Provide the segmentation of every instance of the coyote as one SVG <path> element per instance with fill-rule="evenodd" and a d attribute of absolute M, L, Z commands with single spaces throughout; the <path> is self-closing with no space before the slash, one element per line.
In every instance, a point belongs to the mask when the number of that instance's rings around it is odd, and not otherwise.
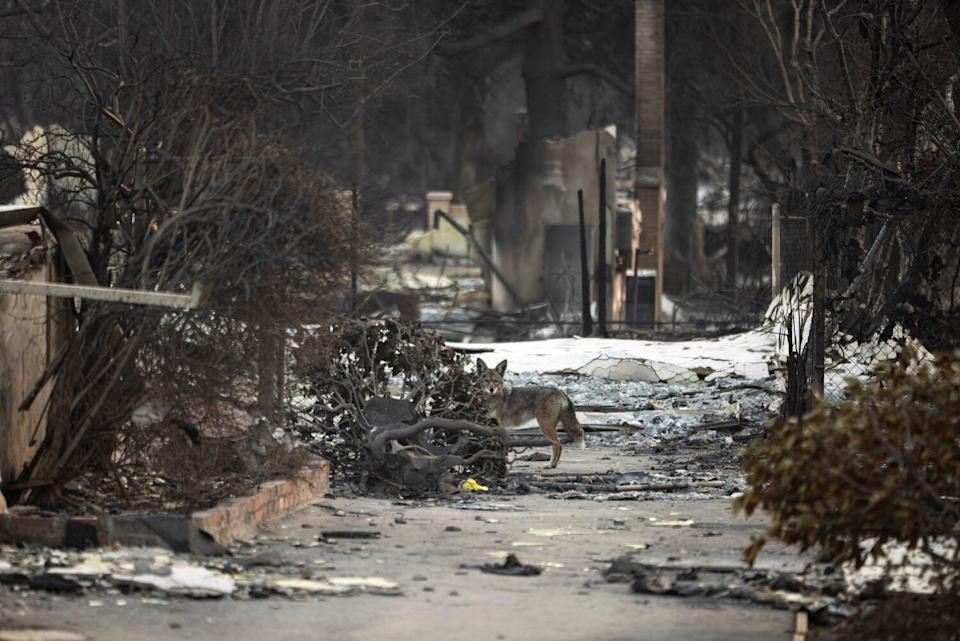
<path fill-rule="evenodd" d="M 585 446 L 584 430 L 577 420 L 572 401 L 563 391 L 553 387 L 534 386 L 512 387 L 505 385 L 503 377 L 507 366 L 506 359 L 491 370 L 481 358 L 477 360 L 477 372 L 480 376 L 482 392 L 488 413 L 503 427 L 517 426 L 535 417 L 544 434 L 553 447 L 549 468 L 556 467 L 562 451 L 562 447 L 557 432 L 558 423 L 562 423 L 565 431 L 582 450 Z"/>

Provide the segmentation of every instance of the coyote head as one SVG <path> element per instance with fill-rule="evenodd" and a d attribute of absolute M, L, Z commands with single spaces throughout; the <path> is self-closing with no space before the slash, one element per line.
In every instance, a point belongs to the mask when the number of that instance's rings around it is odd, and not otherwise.
<path fill-rule="evenodd" d="M 507 360 L 501 362 L 493 369 L 489 368 L 482 359 L 478 359 L 477 364 L 477 372 L 480 377 L 480 386 L 483 394 L 487 397 L 493 397 L 497 396 L 502 392 L 504 385 L 503 377 L 505 373 L 507 365 Z"/>

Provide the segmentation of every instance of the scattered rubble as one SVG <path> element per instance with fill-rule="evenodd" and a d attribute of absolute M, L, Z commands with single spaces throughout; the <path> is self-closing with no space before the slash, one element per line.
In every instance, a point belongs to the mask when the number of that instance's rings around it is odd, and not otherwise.
<path fill-rule="evenodd" d="M 501 477 L 506 473 L 507 446 L 502 430 L 491 425 L 480 396 L 475 373 L 464 367 L 467 359 L 447 346 L 437 334 L 389 320 L 347 323 L 328 331 L 317 329 L 316 343 L 304 348 L 299 357 L 304 364 L 298 371 L 305 410 L 300 414 L 298 431 L 321 455 L 332 461 L 341 477 L 362 490 L 417 495 L 458 492 L 460 480 L 454 476 L 453 469 L 484 481 Z"/>
<path fill-rule="evenodd" d="M 581 376 L 508 372 L 508 382 L 513 385 L 547 385 L 560 387 L 572 398 L 588 433 L 588 448 L 611 446 L 609 471 L 573 475 L 560 469 L 549 473 L 516 463 L 537 460 L 539 452 L 517 455 L 504 489 L 516 492 L 544 492 L 552 498 L 604 501 L 632 501 L 668 498 L 689 500 L 730 496 L 745 489 L 744 479 L 739 469 L 741 443 L 751 440 L 762 431 L 779 406 L 781 395 L 772 389 L 772 378 L 748 382 L 721 380 L 680 385 L 608 380 Z M 638 469 L 629 461 L 642 454 L 656 454 L 653 465 Z M 532 423 L 510 431 L 513 436 L 539 434 L 539 428 Z M 591 426 L 599 426 L 603 431 L 591 430 Z"/>
<path fill-rule="evenodd" d="M 884 545 L 880 557 L 868 556 L 861 568 L 852 563 L 845 563 L 843 568 L 849 590 L 857 592 L 874 591 L 881 585 L 885 591 L 929 595 L 938 593 L 942 579 L 942 564 L 944 559 L 957 559 L 957 541 L 941 538 L 929 541 L 929 552 L 920 548 L 912 549 L 905 543 L 895 542 Z M 863 550 L 870 550 L 874 544 L 873 539 L 862 542 Z"/>
<path fill-rule="evenodd" d="M 129 548 L 92 552 L 70 552 L 53 549 L 18 549 L 0 546 L 0 583 L 16 590 L 30 590 L 73 594 L 94 593 L 114 594 L 131 592 L 197 599 L 216 599 L 228 597 L 236 599 L 261 598 L 272 595 L 284 596 L 315 595 L 329 596 L 358 594 L 397 595 L 403 593 L 396 582 L 380 577 L 332 576 L 319 563 L 316 569 L 308 570 L 293 562 L 260 554 L 200 560 L 176 556 L 165 550 L 154 548 Z"/>
<path fill-rule="evenodd" d="M 512 343 L 479 344 L 475 343 L 450 344 L 453 348 L 472 353 L 478 353 L 494 362 L 506 359 L 512 372 L 574 374 L 612 380 L 676 384 L 732 377 L 747 379 L 763 379 L 769 376 L 776 345 L 776 337 L 767 327 L 739 334 L 706 340 L 672 342 L 593 338 L 568 338 Z"/>
<path fill-rule="evenodd" d="M 845 592 L 846 585 L 842 573 L 827 566 L 816 566 L 801 575 L 761 569 L 748 569 L 741 566 L 705 566 L 655 565 L 638 562 L 629 555 L 614 560 L 605 573 L 608 582 L 630 582 L 633 593 L 686 597 L 706 597 L 745 600 L 778 608 L 803 609 L 818 623 L 835 622 L 850 615 L 855 609 L 851 596 Z"/>
<path fill-rule="evenodd" d="M 150 567 L 141 572 L 133 574 L 114 573 L 109 576 L 115 585 L 122 587 L 127 586 L 133 588 L 152 588 L 171 595 L 195 598 L 218 598 L 232 594 L 237 588 L 236 581 L 221 572 L 202 567 L 179 562 L 168 566 Z"/>

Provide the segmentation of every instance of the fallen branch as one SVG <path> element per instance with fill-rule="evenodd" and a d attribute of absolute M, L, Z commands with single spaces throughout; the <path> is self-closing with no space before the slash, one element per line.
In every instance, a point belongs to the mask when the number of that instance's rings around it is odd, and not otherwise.
<path fill-rule="evenodd" d="M 730 420 L 716 421 L 697 425 L 692 427 L 691 431 L 695 432 L 727 430 L 734 431 L 738 431 L 744 428 L 742 422 L 738 419 L 732 419 Z"/>
<path fill-rule="evenodd" d="M 718 391 L 722 392 L 726 392 L 742 390 L 756 390 L 764 392 L 770 395 L 785 395 L 785 392 L 780 390 L 774 389 L 763 385 L 746 383 L 747 384 L 740 384 L 730 387 L 718 388 Z"/>
<path fill-rule="evenodd" d="M 427 418 L 413 425 L 395 424 L 381 427 L 372 433 L 369 447 L 375 456 L 383 456 L 386 452 L 387 444 L 391 441 L 411 438 L 427 430 L 431 429 L 454 433 L 468 431 L 479 435 L 499 438 L 503 443 L 508 441 L 506 432 L 502 427 L 480 425 L 469 421 L 438 418 Z"/>
<path fill-rule="evenodd" d="M 598 405 L 585 405 L 577 404 L 575 408 L 577 412 L 592 412 L 596 413 L 615 412 L 621 412 L 640 411 L 639 408 L 624 406 Z"/>
<path fill-rule="evenodd" d="M 585 432 L 595 433 L 614 432 L 620 432 L 624 428 L 636 428 L 639 426 L 628 423 L 620 423 L 615 425 L 607 424 L 589 424 L 585 423 L 581 425 Z"/>
<path fill-rule="evenodd" d="M 48 364 L 24 399 L 18 407 L 18 411 L 23 412 L 28 411 L 34 401 L 48 381 L 55 376 L 63 364 L 69 348 L 73 345 L 73 341 L 68 341 L 60 348 L 54 357 Z"/>

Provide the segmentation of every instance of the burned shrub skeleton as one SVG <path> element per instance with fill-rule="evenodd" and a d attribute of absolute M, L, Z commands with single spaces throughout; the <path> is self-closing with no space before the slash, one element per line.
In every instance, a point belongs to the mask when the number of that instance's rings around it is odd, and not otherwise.
<path fill-rule="evenodd" d="M 769 438 L 756 441 L 745 450 L 743 469 L 747 477 L 747 490 L 735 505 L 749 515 L 760 507 L 774 519 L 768 535 L 803 549 L 816 549 L 824 560 L 836 564 L 851 563 L 856 567 L 888 556 L 889 547 L 899 545 L 929 556 L 932 586 L 943 594 L 960 595 L 960 538 L 956 527 L 960 517 L 960 451 L 957 446 L 960 411 L 960 358 L 942 354 L 934 363 L 918 361 L 916 352 L 908 345 L 896 361 L 880 364 L 873 381 L 848 380 L 847 399 L 835 407 L 820 399 L 807 415 L 774 422 Z M 753 562 L 766 540 L 761 536 L 745 552 L 746 560 Z M 889 555 L 887 572 L 911 565 L 910 554 L 897 562 Z"/>
<path fill-rule="evenodd" d="M 300 372 L 303 393 L 316 402 L 299 417 L 299 432 L 325 457 L 346 480 L 364 489 L 426 493 L 455 488 L 457 480 L 468 475 L 490 480 L 504 476 L 508 443 L 504 432 L 486 416 L 475 374 L 465 369 L 467 358 L 445 345 L 439 334 L 389 320 L 378 322 L 350 322 L 325 330 L 300 351 L 300 361 L 313 361 Z"/>

